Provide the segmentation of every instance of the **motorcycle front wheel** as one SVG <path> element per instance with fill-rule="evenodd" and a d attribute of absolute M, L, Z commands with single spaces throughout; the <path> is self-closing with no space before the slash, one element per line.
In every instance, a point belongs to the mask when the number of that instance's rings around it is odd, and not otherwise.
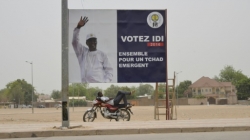
<path fill-rule="evenodd" d="M 119 120 L 115 120 L 117 121 L 121 120 L 125 121 L 129 121 L 130 119 L 130 113 L 125 109 L 120 109 L 119 114 L 120 112 L 119 118 L 118 116 Z"/>
<path fill-rule="evenodd" d="M 83 122 L 93 122 L 95 120 L 96 116 L 95 115 L 95 111 L 86 111 L 83 116 Z"/>

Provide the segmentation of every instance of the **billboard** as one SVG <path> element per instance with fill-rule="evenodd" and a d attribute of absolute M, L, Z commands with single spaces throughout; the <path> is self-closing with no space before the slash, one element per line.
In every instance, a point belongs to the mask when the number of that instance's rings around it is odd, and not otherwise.
<path fill-rule="evenodd" d="M 167 43 L 166 36 L 166 10 L 69 10 L 69 82 L 72 83 L 125 83 L 148 82 L 166 82 L 167 67 L 166 66 L 166 47 Z"/>

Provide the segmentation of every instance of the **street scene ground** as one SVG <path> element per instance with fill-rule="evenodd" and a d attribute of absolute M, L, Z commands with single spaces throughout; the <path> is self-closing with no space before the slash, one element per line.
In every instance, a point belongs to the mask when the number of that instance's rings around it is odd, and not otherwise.
<path fill-rule="evenodd" d="M 177 114 L 177 119 L 180 120 L 203 119 L 221 119 L 250 118 L 250 105 L 208 105 L 210 106 L 204 105 L 199 105 L 195 106 L 176 106 Z M 15 109 L 3 109 L 3 107 L 0 111 L 0 124 L 20 124 L 53 122 L 61 122 L 62 118 L 61 112 L 61 108 L 58 109 L 54 108 L 34 108 L 34 115 L 31 108 Z M 154 106 L 134 106 L 132 109 L 135 115 L 131 115 L 131 121 L 151 121 L 155 120 L 154 117 Z M 69 114 L 70 122 L 78 122 L 82 120 L 83 113 L 90 107 L 70 107 Z M 105 119 L 101 116 L 100 112 L 98 112 L 97 118 L 94 122 L 107 122 L 110 120 Z M 165 116 L 161 115 L 159 120 L 165 120 Z M 160 113 L 164 113 L 165 109 L 160 109 Z"/>

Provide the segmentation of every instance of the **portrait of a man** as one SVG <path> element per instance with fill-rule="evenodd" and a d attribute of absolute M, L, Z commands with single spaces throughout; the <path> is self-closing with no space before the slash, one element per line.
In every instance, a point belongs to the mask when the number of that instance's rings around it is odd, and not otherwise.
<path fill-rule="evenodd" d="M 69 12 L 68 44 L 68 63 L 69 79 L 69 83 L 117 83 L 117 14 L 116 10 L 93 10 L 85 9 L 81 10 L 75 9 L 70 9 Z"/>
<path fill-rule="evenodd" d="M 86 37 L 86 46 L 80 43 L 79 39 L 80 41 L 79 35 L 81 30 L 85 31 L 82 29 L 88 21 L 88 17 L 87 17 L 82 18 L 81 16 L 80 20 L 74 30 L 73 33 L 72 45 L 79 63 L 82 83 L 104 83 L 111 82 L 113 77 L 113 69 L 106 54 L 104 52 L 97 49 L 97 36 L 93 33 L 88 33 Z"/>

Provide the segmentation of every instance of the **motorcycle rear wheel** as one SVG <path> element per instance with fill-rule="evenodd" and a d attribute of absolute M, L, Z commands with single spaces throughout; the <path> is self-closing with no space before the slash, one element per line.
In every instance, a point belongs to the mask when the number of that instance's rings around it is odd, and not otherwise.
<path fill-rule="evenodd" d="M 121 114 L 119 115 L 118 119 L 115 120 L 117 121 L 121 120 L 126 121 L 130 121 L 130 113 L 125 109 L 120 109 L 119 113 Z"/>
<path fill-rule="evenodd" d="M 83 122 L 93 122 L 95 119 L 96 118 L 95 113 L 94 111 L 86 111 L 83 116 Z"/>

